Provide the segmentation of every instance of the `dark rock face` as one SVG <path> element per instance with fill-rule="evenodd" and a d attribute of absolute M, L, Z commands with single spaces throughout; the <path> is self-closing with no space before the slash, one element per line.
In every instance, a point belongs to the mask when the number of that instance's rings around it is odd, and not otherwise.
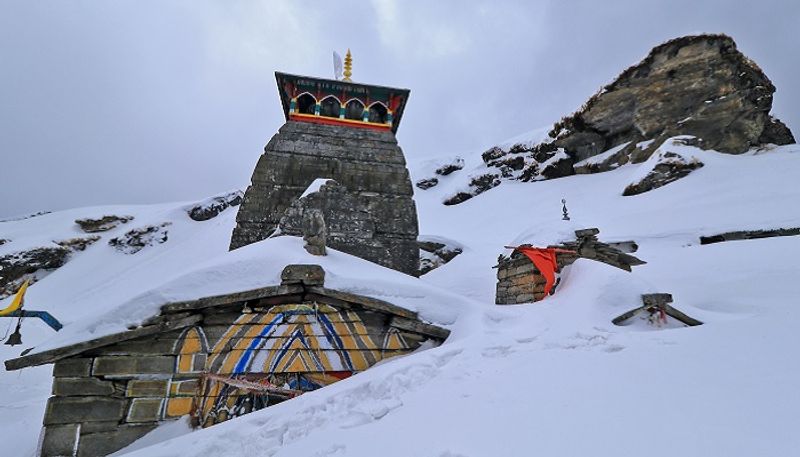
<path fill-rule="evenodd" d="M 439 182 L 438 178 L 434 177 L 430 178 L 427 178 L 419 180 L 415 183 L 416 187 L 420 188 L 418 189 L 426 190 L 430 188 L 435 187 Z"/>
<path fill-rule="evenodd" d="M 448 176 L 455 172 L 463 169 L 465 164 L 464 159 L 460 157 L 454 157 L 451 161 L 440 166 L 434 170 L 434 174 L 441 176 Z M 418 180 L 415 184 L 419 189 L 426 190 L 439 184 L 439 178 L 434 176 L 432 177 Z"/>
<path fill-rule="evenodd" d="M 776 118 L 770 117 L 767 123 L 766 123 L 759 139 L 759 144 L 774 144 L 778 145 L 789 144 L 793 144 L 796 142 L 792 133 L 788 127 Z"/>
<path fill-rule="evenodd" d="M 53 270 L 65 265 L 71 250 L 61 246 L 35 248 L 27 251 L 13 253 L 0 257 L 0 299 L 16 293 L 24 278 L 36 279 L 30 276 L 42 270 Z"/>
<path fill-rule="evenodd" d="M 637 182 L 629 185 L 624 190 L 623 195 L 628 196 L 637 195 L 666 185 L 686 176 L 696 169 L 701 168 L 704 164 L 696 159 L 688 160 L 678 154 L 671 152 L 665 152 L 660 154 L 658 161 L 653 168 L 644 178 Z"/>
<path fill-rule="evenodd" d="M 195 205 L 187 209 L 190 218 L 196 221 L 204 221 L 212 219 L 228 208 L 240 205 L 244 195 L 242 191 L 238 190 L 210 198 Z"/>
<path fill-rule="evenodd" d="M 452 196 L 444 201 L 444 204 L 448 206 L 458 204 L 501 184 L 500 176 L 493 173 L 486 173 L 481 175 L 473 177 L 469 182 L 470 192 L 460 192 Z"/>
<path fill-rule="evenodd" d="M 109 240 L 108 244 L 124 254 L 135 254 L 148 246 L 165 243 L 168 239 L 168 232 L 166 228 L 171 224 L 168 221 L 157 226 L 151 225 L 131 230 L 122 235 Z"/>
<path fill-rule="evenodd" d="M 355 254 L 370 261 L 414 275 L 418 272 L 418 253 L 415 242 L 418 232 L 418 223 L 411 182 L 403 154 L 392 132 L 288 121 L 269 142 L 254 171 L 251 183 L 240 206 L 231 242 L 231 250 L 264 239 L 274 232 L 285 212 L 316 178 L 333 179 L 347 190 L 340 195 L 349 200 L 345 206 L 352 204 L 367 209 L 371 223 L 356 221 L 339 239 L 357 244 L 368 238 L 371 242 L 362 247 L 352 246 L 345 250 L 337 240 L 336 219 L 322 210 L 328 230 L 328 246 Z M 353 231 L 362 229 L 358 227 L 372 227 L 361 236 Z M 345 204 L 329 202 L 331 209 Z"/>
<path fill-rule="evenodd" d="M 58 241 L 55 243 L 62 247 L 68 248 L 75 252 L 83 251 L 89 246 L 100 240 L 100 236 L 93 235 L 95 236 L 79 237 Z"/>
<path fill-rule="evenodd" d="M 582 109 L 557 123 L 550 133 L 556 146 L 564 148 L 577 162 L 625 142 L 638 142 L 667 133 L 672 137 L 683 133 L 701 138 L 700 147 L 735 154 L 743 152 L 766 141 L 781 144 L 793 141 L 791 134 L 783 124 L 769 116 L 775 87 L 759 67 L 737 50 L 734 40 L 724 35 L 698 35 L 674 39 L 654 48 L 643 61 L 627 69 L 613 82 L 587 101 Z"/>
<path fill-rule="evenodd" d="M 375 201 L 371 196 L 352 192 L 333 180 L 329 180 L 316 191 L 296 200 L 285 212 L 278 225 L 280 235 L 311 237 L 318 236 L 311 233 L 309 218 L 314 214 L 320 215 L 324 226 L 325 236 L 324 245 L 371 261 L 387 267 L 413 275 L 418 275 L 419 264 L 416 237 L 406 233 L 416 229 L 416 217 L 412 228 L 408 219 L 403 217 L 402 197 L 395 197 L 397 205 L 392 205 L 391 200 Z M 319 244 L 316 239 L 305 240 L 315 252 L 309 251 L 313 254 L 320 250 L 314 244 Z"/>
<path fill-rule="evenodd" d="M 464 168 L 464 159 L 460 157 L 457 157 L 451 162 L 443 165 L 436 169 L 435 173 L 441 176 L 447 176 L 456 171 L 460 170 Z"/>
<path fill-rule="evenodd" d="M 419 240 L 418 244 L 420 252 L 420 276 L 425 274 L 449 262 L 464 251 L 459 246 L 452 246 L 440 241 L 425 240 Z"/>
<path fill-rule="evenodd" d="M 93 233 L 109 231 L 121 224 L 124 224 L 134 219 L 134 216 L 126 216 L 106 215 L 99 219 L 94 219 L 88 218 L 75 220 L 75 223 L 79 225 L 82 230 L 87 233 Z"/>

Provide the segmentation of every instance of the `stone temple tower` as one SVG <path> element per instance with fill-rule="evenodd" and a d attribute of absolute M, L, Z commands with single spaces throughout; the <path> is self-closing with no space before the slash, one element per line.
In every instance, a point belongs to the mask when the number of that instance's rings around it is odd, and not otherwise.
<path fill-rule="evenodd" d="M 419 270 L 418 223 L 412 187 L 404 156 L 395 137 L 410 90 L 287 74 L 275 72 L 286 122 L 268 143 L 254 170 L 251 182 L 238 213 L 230 247 L 234 249 L 269 237 L 279 229 L 280 234 L 295 234 L 297 208 L 309 204 L 322 214 L 327 230 L 327 246 L 414 276 Z M 316 179 L 333 179 L 310 196 L 306 191 Z"/>

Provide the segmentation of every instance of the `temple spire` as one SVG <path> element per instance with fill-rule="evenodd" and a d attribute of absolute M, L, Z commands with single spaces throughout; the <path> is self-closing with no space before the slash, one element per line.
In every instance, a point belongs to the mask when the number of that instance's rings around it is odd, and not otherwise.
<path fill-rule="evenodd" d="M 344 75 L 343 81 L 352 82 L 351 78 L 352 74 L 352 57 L 350 49 L 348 49 L 344 60 L 344 68 L 343 77 Z"/>

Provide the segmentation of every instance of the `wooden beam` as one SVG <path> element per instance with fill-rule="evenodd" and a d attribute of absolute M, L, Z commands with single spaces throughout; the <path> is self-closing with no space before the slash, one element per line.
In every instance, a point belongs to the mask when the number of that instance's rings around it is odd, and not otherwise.
<path fill-rule="evenodd" d="M 71 345 L 4 361 L 6 370 L 11 371 L 31 366 L 35 366 L 50 363 L 90 350 L 140 337 L 147 336 L 189 326 L 196 324 L 202 320 L 202 315 L 196 315 L 176 320 L 167 321 L 152 325 L 140 327 L 129 331 L 113 334 Z"/>
<path fill-rule="evenodd" d="M 408 331 L 425 335 L 438 340 L 444 340 L 449 336 L 450 332 L 449 330 L 433 325 L 422 322 L 416 319 L 411 319 L 395 316 L 391 320 L 389 325 L 398 329 Z"/>
<path fill-rule="evenodd" d="M 284 295 L 293 295 L 302 294 L 304 288 L 299 285 L 281 285 L 279 286 L 272 286 L 228 294 L 208 297 L 192 300 L 169 303 L 162 306 L 160 311 L 164 314 L 203 309 L 216 306 L 232 304 L 243 301 L 273 297 Z"/>
<path fill-rule="evenodd" d="M 357 304 L 367 308 L 411 319 L 417 319 L 417 314 L 409 310 L 397 306 L 385 301 L 373 298 L 326 288 L 318 286 L 306 287 L 306 291 L 309 293 L 327 296 L 348 302 Z"/>
<path fill-rule="evenodd" d="M 698 326 L 704 323 L 689 316 L 673 307 L 667 304 L 664 305 L 664 310 L 666 314 L 676 319 L 689 326 Z"/>

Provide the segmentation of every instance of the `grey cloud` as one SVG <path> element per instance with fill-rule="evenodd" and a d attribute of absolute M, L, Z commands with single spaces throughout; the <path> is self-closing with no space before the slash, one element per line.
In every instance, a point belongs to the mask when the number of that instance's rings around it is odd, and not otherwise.
<path fill-rule="evenodd" d="M 398 137 L 409 159 L 479 151 L 491 144 L 547 124 L 579 107 L 586 98 L 657 44 L 672 37 L 699 32 L 725 32 L 736 38 L 741 50 L 757 62 L 778 87 L 773 111 L 791 127 L 800 128 L 800 90 L 794 82 L 800 60 L 794 49 L 798 8 L 794 2 L 598 1 L 580 0 L 527 2 L 375 1 L 371 3 L 294 1 L 238 2 L 175 1 L 171 2 L 41 2 L 7 1 L 0 5 L 0 145 L 3 172 L 0 184 L 0 217 L 29 212 L 99 204 L 142 203 L 198 199 L 230 188 L 244 188 L 264 144 L 283 122 L 272 73 L 276 70 L 321 76 L 331 75 L 331 50 L 353 49 L 356 80 L 411 88 L 412 94 Z"/>

